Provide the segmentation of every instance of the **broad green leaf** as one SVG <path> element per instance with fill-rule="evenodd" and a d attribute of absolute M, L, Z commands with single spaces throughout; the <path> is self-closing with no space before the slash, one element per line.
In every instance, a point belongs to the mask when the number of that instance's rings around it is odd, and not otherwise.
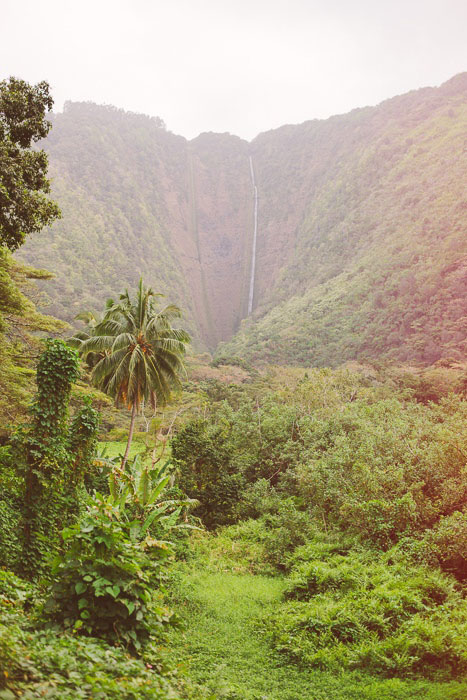
<path fill-rule="evenodd" d="M 161 480 L 154 489 L 151 493 L 150 497 L 148 501 L 148 505 L 152 505 L 170 480 L 170 475 L 161 479 Z"/>

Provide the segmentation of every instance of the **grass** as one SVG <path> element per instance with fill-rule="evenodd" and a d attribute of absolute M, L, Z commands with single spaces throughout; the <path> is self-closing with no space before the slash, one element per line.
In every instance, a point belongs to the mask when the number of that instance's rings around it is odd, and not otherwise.
<path fill-rule="evenodd" d="M 278 577 L 238 574 L 227 572 L 201 572 L 186 564 L 180 573 L 177 596 L 177 607 L 185 621 L 184 630 L 172 631 L 168 646 L 184 673 L 200 686 L 199 698 L 234 700 L 465 700 L 466 685 L 458 683 L 440 684 L 424 681 L 404 681 L 397 678 L 382 680 L 367 675 L 347 672 L 343 674 L 314 671 L 295 665 L 270 648 L 260 624 L 261 617 L 274 614 L 274 607 L 280 599 L 285 586 L 284 580 Z"/>
<path fill-rule="evenodd" d="M 113 458 L 124 454 L 126 446 L 126 439 L 121 441 L 105 441 L 99 442 L 98 446 L 100 450 L 105 448 L 107 457 Z M 144 444 L 140 442 L 133 441 L 130 450 L 130 457 L 133 457 L 141 453 L 146 449 Z"/>
<path fill-rule="evenodd" d="M 98 444 L 99 451 L 105 448 L 107 457 L 111 458 L 120 456 L 124 454 L 126 447 L 126 440 L 115 440 L 113 441 L 100 441 Z M 139 454 L 143 454 L 147 448 L 145 443 L 141 440 L 136 440 L 134 439 L 130 447 L 130 452 L 129 454 L 130 458 L 134 457 Z M 167 444 L 162 459 L 162 463 L 163 463 L 170 458 L 171 452 L 170 445 Z M 158 454 L 160 454 L 161 449 L 159 446 L 158 450 Z"/>

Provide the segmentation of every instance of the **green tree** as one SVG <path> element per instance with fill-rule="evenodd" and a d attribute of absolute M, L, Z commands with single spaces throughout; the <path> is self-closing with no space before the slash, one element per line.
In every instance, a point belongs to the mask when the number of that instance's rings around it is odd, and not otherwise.
<path fill-rule="evenodd" d="M 50 184 L 46 178 L 48 161 L 45 152 L 31 147 L 32 143 L 46 136 L 51 125 L 45 118 L 46 111 L 51 109 L 53 102 L 49 94 L 49 86 L 44 81 L 33 87 L 21 79 L 12 78 L 0 82 L 0 417 L 1 433 L 7 432 L 5 426 L 24 412 L 31 398 L 31 373 L 30 360 L 37 355 L 38 343 L 34 336 L 35 331 L 61 331 L 67 325 L 38 313 L 31 298 L 35 294 L 30 279 L 47 279 L 53 275 L 43 270 L 36 270 L 15 260 L 10 253 L 19 247 L 27 234 L 37 231 L 60 215 L 58 207 L 46 197 Z"/>
<path fill-rule="evenodd" d="M 90 310 L 79 313 L 75 316 L 75 320 L 80 320 L 85 324 L 86 328 L 78 331 L 68 340 L 68 343 L 79 351 L 84 342 L 88 340 L 96 334 L 96 329 L 103 319 L 101 315 Z M 95 353 L 91 352 L 87 352 L 85 358 L 88 369 L 90 370 L 96 365 L 98 361 L 104 357 L 105 353 L 101 352 Z M 112 299 L 108 299 L 106 303 L 106 308 L 109 309 L 114 305 L 114 301 Z"/>
<path fill-rule="evenodd" d="M 49 334 L 66 330 L 68 324 L 38 312 L 34 304 L 39 298 L 33 279 L 49 279 L 52 275 L 43 270 L 36 270 L 15 260 L 8 249 L 0 246 L 0 438 L 8 436 L 8 425 L 24 418 L 32 397 L 33 379 L 32 361 L 37 357 L 42 349 L 37 335 L 38 331 Z"/>
<path fill-rule="evenodd" d="M 180 308 L 171 304 L 161 309 L 157 308 L 157 297 L 164 296 L 145 286 L 141 277 L 134 300 L 127 289 L 121 294 L 118 301 L 108 306 L 102 320 L 93 327 L 88 323 L 89 338 L 82 340 L 78 348 L 80 353 L 85 359 L 92 353 L 95 358 L 100 352 L 101 358 L 93 367 L 91 377 L 93 384 L 114 398 L 117 406 L 124 404 L 132 411 L 127 445 L 122 463 L 123 468 L 127 460 L 132 440 L 136 415 L 143 405 L 148 401 L 155 410 L 156 403 L 164 405 L 168 401 L 172 389 L 180 385 L 178 374 L 184 368 L 182 359 L 190 338 L 184 330 L 172 327 L 172 320 L 181 316 Z"/>
<path fill-rule="evenodd" d="M 53 101 L 49 93 L 49 85 L 44 80 L 33 87 L 23 80 L 12 77 L 0 82 L 0 244 L 14 251 L 21 245 L 28 234 L 39 231 L 45 226 L 60 216 L 60 209 L 46 195 L 50 190 L 50 183 L 46 176 L 48 164 L 47 154 L 42 150 L 31 149 L 31 145 L 46 136 L 51 126 L 50 122 L 45 119 L 45 112 L 51 110 Z"/>

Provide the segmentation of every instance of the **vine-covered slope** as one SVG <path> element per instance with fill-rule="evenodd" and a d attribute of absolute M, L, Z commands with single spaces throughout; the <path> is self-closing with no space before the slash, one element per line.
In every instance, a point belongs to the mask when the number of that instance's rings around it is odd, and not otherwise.
<path fill-rule="evenodd" d="M 104 298 L 118 292 L 126 284 L 133 284 L 140 275 L 186 309 L 187 323 L 199 344 L 214 349 L 220 340 L 229 342 L 220 353 L 241 354 L 260 361 L 333 364 L 364 356 L 383 356 L 396 360 L 430 363 L 442 356 L 465 354 L 467 329 L 467 196 L 466 189 L 467 74 L 458 75 L 439 88 L 421 89 L 345 115 L 261 133 L 251 144 L 228 134 L 203 134 L 190 142 L 165 130 L 159 120 L 85 103 L 72 103 L 57 117 L 47 144 L 54 181 L 54 194 L 63 209 L 63 219 L 46 232 L 30 240 L 21 253 L 28 261 L 58 273 L 51 312 L 68 319 L 84 308 L 100 306 Z M 253 227 L 253 195 L 248 156 L 252 156 L 259 201 L 255 291 L 252 317 L 246 321 Z"/>

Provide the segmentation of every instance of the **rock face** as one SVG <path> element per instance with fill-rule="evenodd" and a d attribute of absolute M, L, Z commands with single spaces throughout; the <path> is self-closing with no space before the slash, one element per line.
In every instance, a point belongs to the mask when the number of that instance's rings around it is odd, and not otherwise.
<path fill-rule="evenodd" d="M 88 103 L 68 103 L 64 113 L 53 117 L 54 125 L 47 142 L 55 198 L 62 206 L 63 218 L 49 230 L 30 240 L 20 253 L 28 262 L 54 270 L 57 276 L 50 312 L 70 320 L 80 309 L 101 306 L 104 299 L 135 283 L 139 275 L 186 310 L 188 325 L 199 346 L 214 349 L 220 341 L 230 341 L 224 352 L 239 352 L 255 359 L 332 364 L 367 354 L 428 362 L 448 351 L 465 351 L 465 286 L 467 226 L 466 180 L 467 74 L 460 74 L 437 89 L 425 88 L 349 114 L 268 131 L 249 143 L 229 134 L 205 133 L 190 142 L 165 130 L 158 120 Z M 254 198 L 249 161 L 251 155 L 258 192 L 258 230 L 253 315 L 246 322 L 253 236 Z"/>
<path fill-rule="evenodd" d="M 189 213 L 191 220 L 190 235 L 196 242 L 201 280 L 202 295 L 198 295 L 197 314 L 201 324 L 201 335 L 212 349 L 220 341 L 230 338 L 237 329 L 247 310 L 248 277 L 253 221 L 253 195 L 249 169 L 248 144 L 240 139 L 229 135 L 203 134 L 189 144 L 188 151 L 190 178 L 190 202 Z"/>

